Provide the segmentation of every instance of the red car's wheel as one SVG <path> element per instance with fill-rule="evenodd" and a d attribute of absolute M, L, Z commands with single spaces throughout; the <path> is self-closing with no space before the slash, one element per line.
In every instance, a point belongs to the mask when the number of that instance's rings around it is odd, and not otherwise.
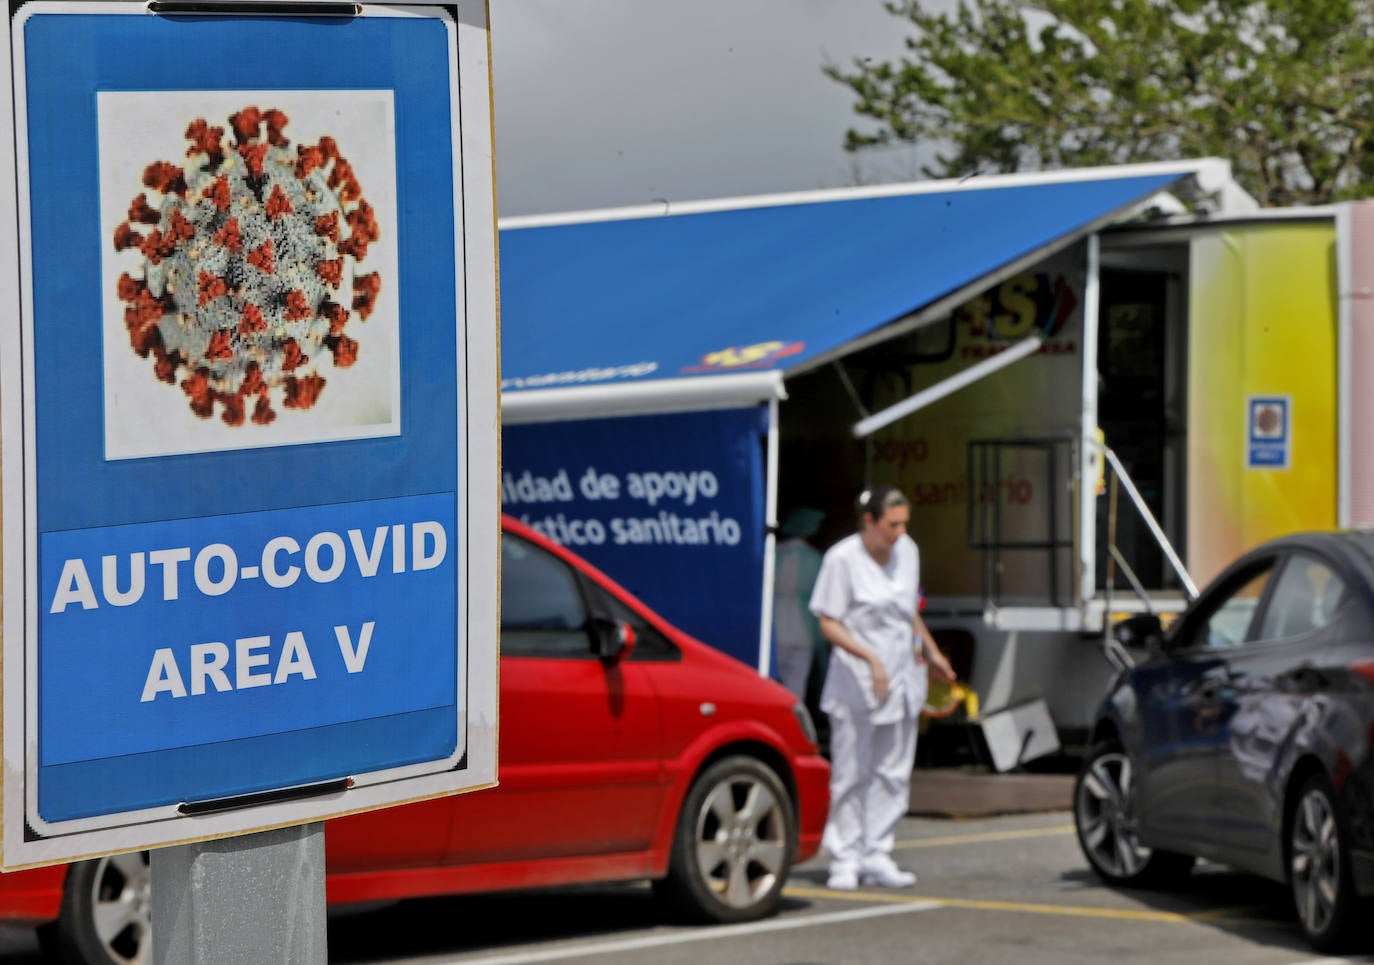
<path fill-rule="evenodd" d="M 796 822 L 791 801 L 778 776 L 759 760 L 745 756 L 733 756 L 716 761 L 697 778 L 686 797 L 676 831 L 668 877 L 656 885 L 658 891 L 676 910 L 694 919 L 721 922 L 749 921 L 775 912 L 792 862 L 796 837 Z"/>
<path fill-rule="evenodd" d="M 72 865 L 68 871 L 58 920 L 39 933 L 44 947 L 60 961 L 82 965 L 143 965 L 152 961 L 150 886 L 151 877 L 148 851 L 105 857 Z"/>

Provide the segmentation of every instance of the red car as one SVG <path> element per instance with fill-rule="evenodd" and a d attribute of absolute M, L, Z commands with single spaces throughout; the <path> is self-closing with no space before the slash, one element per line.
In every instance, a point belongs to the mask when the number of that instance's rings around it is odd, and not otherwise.
<path fill-rule="evenodd" d="M 786 689 L 671 626 L 595 568 L 507 516 L 502 541 L 499 787 L 336 819 L 326 823 L 327 893 L 331 906 L 421 896 L 648 878 L 671 907 L 699 920 L 735 922 L 766 916 L 776 909 L 791 865 L 817 853 L 828 806 L 828 763 L 820 756 L 808 712 Z M 103 965 L 146 961 L 150 956 L 147 852 L 0 875 L 0 920 L 38 925 L 45 945 L 73 960 Z"/>

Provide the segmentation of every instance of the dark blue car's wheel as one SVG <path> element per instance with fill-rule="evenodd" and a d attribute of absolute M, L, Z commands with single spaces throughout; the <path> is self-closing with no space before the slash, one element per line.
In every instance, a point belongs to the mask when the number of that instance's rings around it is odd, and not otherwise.
<path fill-rule="evenodd" d="M 1330 783 L 1323 774 L 1308 778 L 1296 798 L 1291 819 L 1288 846 L 1290 881 L 1297 913 L 1304 932 L 1310 943 L 1320 951 L 1329 952 L 1344 949 L 1353 937 L 1360 901 L 1355 892 L 1350 867 L 1345 824 Z"/>
<path fill-rule="evenodd" d="M 1191 856 L 1150 849 L 1140 844 L 1136 831 L 1135 786 L 1133 767 L 1129 757 L 1115 743 L 1103 743 L 1093 750 L 1078 777 L 1074 793 L 1074 817 L 1080 847 L 1094 871 L 1113 884 L 1141 886 L 1157 884 L 1186 875 L 1194 862 Z"/>

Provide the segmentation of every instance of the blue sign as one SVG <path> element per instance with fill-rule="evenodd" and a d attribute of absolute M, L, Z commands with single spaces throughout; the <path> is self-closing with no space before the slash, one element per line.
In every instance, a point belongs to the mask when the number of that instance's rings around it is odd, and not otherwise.
<path fill-rule="evenodd" d="M 1288 469 L 1290 464 L 1292 429 L 1291 396 L 1250 396 L 1248 400 L 1247 459 L 1247 469 Z"/>
<path fill-rule="evenodd" d="M 508 513 L 596 565 L 677 627 L 750 665 L 759 666 L 765 534 L 763 448 L 767 409 L 749 408 L 505 426 L 503 433 L 502 505 Z"/>
<path fill-rule="evenodd" d="M 457 658 L 461 628 L 463 347 L 454 187 L 456 114 L 452 23 L 431 15 L 331 18 L 149 16 L 140 5 L 137 15 L 32 13 L 22 24 L 31 275 L 32 507 L 36 614 L 37 822 L 59 822 L 228 798 L 428 762 L 456 761 L 465 682 Z"/>

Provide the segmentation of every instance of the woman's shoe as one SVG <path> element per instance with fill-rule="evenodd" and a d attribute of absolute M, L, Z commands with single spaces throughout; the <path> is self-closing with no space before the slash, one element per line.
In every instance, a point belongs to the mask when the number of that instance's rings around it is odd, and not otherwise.
<path fill-rule="evenodd" d="M 848 868 L 837 868 L 830 871 L 827 881 L 827 889 L 851 891 L 858 889 L 859 877 L 855 870 Z"/>
<path fill-rule="evenodd" d="M 860 876 L 862 883 L 888 888 L 907 888 L 915 885 L 917 881 L 917 874 L 902 869 L 889 859 L 885 861 L 874 862 L 864 866 Z"/>

